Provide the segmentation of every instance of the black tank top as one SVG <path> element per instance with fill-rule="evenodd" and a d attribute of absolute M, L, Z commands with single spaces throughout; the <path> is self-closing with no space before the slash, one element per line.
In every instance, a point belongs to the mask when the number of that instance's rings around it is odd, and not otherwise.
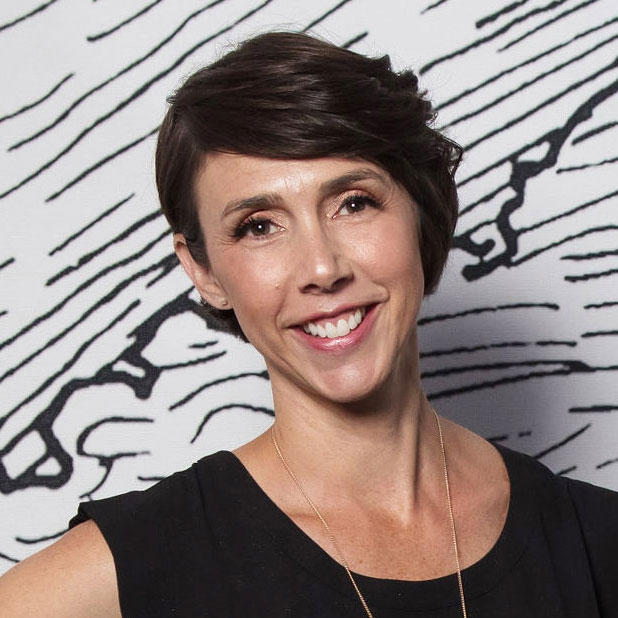
<path fill-rule="evenodd" d="M 362 618 L 366 615 L 344 570 L 267 497 L 234 454 L 223 450 L 166 479 L 147 490 L 81 504 L 71 527 L 91 518 L 97 523 L 112 552 L 116 567 L 121 607 L 124 618 L 166 618 L 227 617 Z M 533 459 L 499 446 L 511 480 L 511 498 L 505 526 L 495 546 L 478 562 L 462 572 L 469 618 L 618 618 L 618 493 L 556 476 Z M 460 618 L 461 610 L 455 574 L 429 581 L 384 580 L 358 575 L 354 576 L 376 618 Z"/>

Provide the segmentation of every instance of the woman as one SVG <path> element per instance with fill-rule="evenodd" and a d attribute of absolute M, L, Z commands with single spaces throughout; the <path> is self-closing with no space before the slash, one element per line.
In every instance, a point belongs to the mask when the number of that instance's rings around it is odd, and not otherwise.
<path fill-rule="evenodd" d="M 453 176 L 461 155 L 459 147 L 431 128 L 433 113 L 412 72 L 393 73 L 388 58 L 369 59 L 301 34 L 271 33 L 255 37 L 188 79 L 173 98 L 160 132 L 157 154 L 157 181 L 163 210 L 173 228 L 175 253 L 205 302 L 209 320 L 249 341 L 263 354 L 271 380 L 276 419 L 272 429 L 232 453 L 220 451 L 148 490 L 83 505 L 64 539 L 10 571 L 0 586 L 5 616 L 355 616 L 594 617 L 617 616 L 618 495 L 557 476 L 530 458 L 490 444 L 432 411 L 420 385 L 416 322 L 422 298 L 436 289 L 456 222 L 457 200 Z"/>

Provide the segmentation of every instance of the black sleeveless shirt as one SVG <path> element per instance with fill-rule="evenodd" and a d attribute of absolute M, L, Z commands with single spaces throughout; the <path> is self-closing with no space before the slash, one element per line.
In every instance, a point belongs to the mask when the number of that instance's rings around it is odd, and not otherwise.
<path fill-rule="evenodd" d="M 366 615 L 344 569 L 306 535 L 267 497 L 234 454 L 223 450 L 166 479 L 147 490 L 81 504 L 71 527 L 91 518 L 96 522 L 111 550 L 115 563 L 123 618 L 203 617 L 234 618 L 362 618 Z M 511 481 L 511 497 L 506 523 L 497 543 L 481 560 L 462 572 L 469 618 L 618 618 L 618 493 L 554 475 L 548 469 L 529 457 L 499 446 Z M 455 574 L 429 581 L 382 580 L 355 574 L 358 584 L 376 618 L 461 618 L 461 610 Z"/>

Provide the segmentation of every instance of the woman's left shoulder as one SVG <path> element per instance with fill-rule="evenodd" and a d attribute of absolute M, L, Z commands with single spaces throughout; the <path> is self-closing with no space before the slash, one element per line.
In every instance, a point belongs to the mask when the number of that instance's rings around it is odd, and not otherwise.
<path fill-rule="evenodd" d="M 612 532 L 618 549 L 618 492 L 583 481 L 566 478 L 561 478 L 576 509 L 583 530 L 591 535 L 598 535 L 603 531 L 603 538 L 607 538 L 606 531 Z"/>

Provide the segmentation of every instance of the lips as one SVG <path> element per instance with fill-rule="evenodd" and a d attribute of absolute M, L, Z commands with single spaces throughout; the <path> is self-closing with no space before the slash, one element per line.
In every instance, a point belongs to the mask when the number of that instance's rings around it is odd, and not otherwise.
<path fill-rule="evenodd" d="M 302 326 L 303 330 L 308 334 L 315 337 L 332 339 L 345 336 L 358 327 L 364 319 L 366 312 L 366 307 L 358 307 L 358 308 L 346 311 L 336 318 L 327 318 L 320 320 L 305 322 Z"/>

